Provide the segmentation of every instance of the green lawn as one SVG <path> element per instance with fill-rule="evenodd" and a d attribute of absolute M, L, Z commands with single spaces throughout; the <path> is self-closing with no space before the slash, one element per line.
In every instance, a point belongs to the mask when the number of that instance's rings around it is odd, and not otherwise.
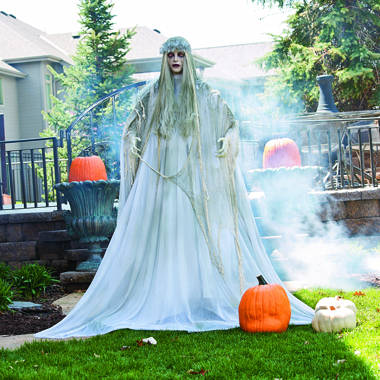
<path fill-rule="evenodd" d="M 326 333 L 315 333 L 310 326 L 290 326 L 286 332 L 281 334 L 254 334 L 246 333 L 238 329 L 200 333 L 192 333 L 165 331 L 141 331 L 121 330 L 106 335 L 80 341 L 54 342 L 36 342 L 26 345 L 15 351 L 0 350 L 0 379 L 165 379 L 186 378 L 190 379 L 207 377 L 215 379 L 380 379 L 380 289 L 364 289 L 365 296 L 354 296 L 352 292 L 343 292 L 331 290 L 301 290 L 295 295 L 313 307 L 320 298 L 339 294 L 345 298 L 353 300 L 358 309 L 357 319 L 358 325 L 354 330 L 332 334 Z M 137 340 L 152 336 L 158 341 L 157 345 L 138 345 Z"/>

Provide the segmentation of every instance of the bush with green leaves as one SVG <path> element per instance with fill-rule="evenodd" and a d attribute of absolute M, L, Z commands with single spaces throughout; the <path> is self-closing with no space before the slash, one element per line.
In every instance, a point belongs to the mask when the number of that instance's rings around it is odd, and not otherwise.
<path fill-rule="evenodd" d="M 31 299 L 31 298 L 38 297 L 41 293 L 45 291 L 46 287 L 60 281 L 53 278 L 51 273 L 48 269 L 43 266 L 36 264 L 27 264 L 18 269 L 13 271 L 12 280 L 12 287 L 16 289 L 19 294 L 23 297 Z"/>
<path fill-rule="evenodd" d="M 11 268 L 7 265 L 5 263 L 1 262 L 0 265 L 0 280 L 3 280 L 8 282 L 11 280 L 12 276 L 12 272 Z"/>
<path fill-rule="evenodd" d="M 11 304 L 14 293 L 13 293 L 11 284 L 1 278 L 0 279 L 0 312 L 9 310 L 9 304 Z"/>

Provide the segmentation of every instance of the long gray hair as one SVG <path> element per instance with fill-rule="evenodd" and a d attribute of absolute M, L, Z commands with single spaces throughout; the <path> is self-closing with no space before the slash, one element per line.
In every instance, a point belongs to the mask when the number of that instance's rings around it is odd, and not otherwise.
<path fill-rule="evenodd" d="M 175 127 L 179 128 L 181 135 L 187 137 L 191 135 L 195 128 L 197 115 L 196 112 L 197 108 L 196 104 L 197 100 L 195 83 L 197 79 L 194 61 L 191 53 L 185 51 L 181 90 L 177 99 L 174 94 L 174 81 L 173 74 L 170 69 L 167 56 L 168 52 L 164 52 L 162 60 L 161 70 L 159 80 L 158 92 L 152 118 L 152 122 L 153 130 L 157 133 L 159 137 L 168 138 L 170 137 Z"/>

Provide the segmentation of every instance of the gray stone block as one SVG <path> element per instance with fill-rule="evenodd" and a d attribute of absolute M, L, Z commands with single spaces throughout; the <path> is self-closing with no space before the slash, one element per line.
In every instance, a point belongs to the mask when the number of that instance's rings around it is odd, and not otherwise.
<path fill-rule="evenodd" d="M 351 201 L 345 202 L 346 214 L 346 219 L 352 219 L 367 218 L 380 216 L 380 209 L 378 200 L 370 199 L 369 200 L 355 201 Z"/>
<path fill-rule="evenodd" d="M 66 222 L 65 224 L 64 220 L 60 220 L 62 221 L 55 221 L 54 224 L 54 230 L 65 230 L 66 228 Z"/>
<path fill-rule="evenodd" d="M 60 260 L 64 259 L 64 254 L 65 250 L 63 249 L 54 252 L 50 251 L 42 250 L 39 248 L 38 247 L 38 251 L 37 255 L 38 259 L 43 260 L 50 260 L 48 261 L 55 260 Z"/>
<path fill-rule="evenodd" d="M 65 255 L 65 251 L 70 248 L 70 242 L 38 242 L 37 245 L 37 250 L 38 258 L 43 259 L 53 260 L 54 259 L 63 259 Z"/>
<path fill-rule="evenodd" d="M 60 274 L 60 283 L 66 290 L 70 291 L 79 290 L 79 289 L 83 290 L 88 288 L 92 281 L 95 275 L 95 272 L 81 272 L 72 271 L 68 272 L 64 272 Z"/>
<path fill-rule="evenodd" d="M 379 187 L 375 188 L 366 188 L 362 189 L 362 198 L 363 200 L 370 199 L 380 199 L 380 189 Z"/>
<path fill-rule="evenodd" d="M 8 242 L 18 242 L 23 241 L 22 226 L 21 224 L 10 224 L 6 225 L 6 238 Z"/>
<path fill-rule="evenodd" d="M 8 224 L 9 222 L 9 215 L 11 214 L 0 214 L 0 224 Z"/>
<path fill-rule="evenodd" d="M 48 230 L 51 226 L 50 227 L 50 223 L 44 222 L 35 222 L 31 223 L 25 223 L 22 225 L 22 229 L 23 235 L 25 240 L 38 240 L 39 234 L 42 231 Z"/>
<path fill-rule="evenodd" d="M 71 239 L 66 229 L 62 229 L 60 230 L 50 230 L 40 231 L 38 237 L 39 242 L 55 242 L 70 241 Z"/>
<path fill-rule="evenodd" d="M 2 217 L 4 217 L 4 223 L 17 223 L 50 222 L 63 221 L 64 219 L 63 215 L 67 211 L 60 211 L 46 212 L 48 211 L 40 212 L 29 212 L 28 211 L 21 213 L 13 213 L 5 215 L 0 215 L 0 225 L 2 222 Z M 9 220 L 6 222 L 6 218 Z"/>
<path fill-rule="evenodd" d="M 50 264 L 49 265 L 55 272 L 60 273 L 65 271 L 68 270 L 69 266 L 68 261 L 64 259 L 59 259 L 61 260 L 52 260 Z"/>
<path fill-rule="evenodd" d="M 7 235 L 6 231 L 7 225 L 5 224 L 0 224 L 0 242 L 6 242 L 7 240 Z"/>
<path fill-rule="evenodd" d="M 37 310 L 42 308 L 42 305 L 31 302 L 19 301 L 13 301 L 9 306 L 10 309 L 20 310 L 24 311 L 28 311 Z"/>
<path fill-rule="evenodd" d="M 87 249 L 70 249 L 65 251 L 65 258 L 70 261 L 79 262 L 87 260 L 89 254 Z"/>
<path fill-rule="evenodd" d="M 345 218 L 345 206 L 343 202 L 339 202 L 330 200 L 328 203 L 325 203 L 321 205 L 321 213 L 320 211 L 321 219 L 322 221 L 335 220 L 340 220 Z"/>
<path fill-rule="evenodd" d="M 0 243 L 0 261 L 22 261 L 29 260 L 37 258 L 36 251 L 36 241 L 26 241 L 24 242 L 14 242 Z"/>
<path fill-rule="evenodd" d="M 26 212 L 24 213 L 19 213 L 9 214 L 9 223 L 26 223 L 43 222 L 45 221 L 49 218 L 48 214 L 50 213 L 46 212 Z"/>
<path fill-rule="evenodd" d="M 344 224 L 349 231 L 353 235 L 370 235 L 375 234 L 380 235 L 380 217 L 374 217 L 372 218 L 350 219 L 344 220 Z"/>

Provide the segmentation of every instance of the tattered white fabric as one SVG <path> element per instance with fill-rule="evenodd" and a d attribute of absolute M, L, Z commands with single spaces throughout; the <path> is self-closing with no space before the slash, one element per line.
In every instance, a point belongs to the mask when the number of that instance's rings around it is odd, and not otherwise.
<path fill-rule="evenodd" d="M 217 93 L 198 80 L 196 85 L 199 123 L 190 137 L 184 137 L 176 127 L 169 138 L 160 138 L 151 125 L 150 120 L 157 93 L 157 85 L 148 89 L 130 116 L 125 129 L 121 151 L 121 184 L 119 214 L 117 226 L 104 258 L 90 287 L 70 314 L 54 327 L 36 334 L 39 338 L 58 338 L 92 336 L 124 328 L 136 329 L 201 331 L 239 327 L 238 308 L 242 292 L 258 283 L 256 277 L 261 274 L 270 283 L 282 283 L 273 268 L 260 240 L 251 210 L 240 171 L 236 164 L 239 143 L 237 126 L 230 111 Z M 313 310 L 288 293 L 292 309 L 291 324 L 310 324 L 313 316 Z M 139 157 L 130 153 L 131 144 L 140 141 Z M 218 157 L 219 142 L 224 144 L 224 151 Z"/>

